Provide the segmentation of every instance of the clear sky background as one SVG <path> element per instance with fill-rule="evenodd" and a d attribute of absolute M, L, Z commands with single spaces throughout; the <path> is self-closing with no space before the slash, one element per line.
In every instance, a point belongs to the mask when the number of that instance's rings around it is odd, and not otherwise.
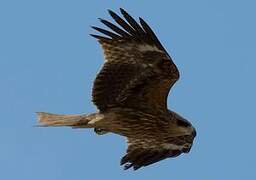
<path fill-rule="evenodd" d="M 256 179 L 256 139 L 255 128 L 256 86 L 255 82 L 256 74 L 256 25 L 255 21 L 256 13 L 256 2 L 252 0 L 213 0 L 188 0 L 152 1 L 145 0 L 137 1 L 116 1 L 104 0 L 86 1 L 46 0 L 42 1 L 28 0 L 0 0 L 0 113 L 1 117 L 0 136 L 0 179 L 53 180 L 59 179 L 63 180 L 118 179 L 127 180 L 136 179 L 211 180 L 230 179 L 234 180 L 247 179 Z M 98 17 L 110 19 L 107 13 L 107 9 L 118 11 L 118 7 L 122 7 L 135 17 L 141 16 L 150 24 L 163 44 L 172 56 L 181 73 L 181 78 L 173 89 L 168 101 L 169 107 L 178 112 L 191 121 L 196 128 L 198 133 L 191 152 L 173 159 L 168 159 L 137 171 L 123 171 L 119 164 L 120 158 L 125 154 L 126 146 L 124 138 L 111 134 L 103 136 L 96 136 L 92 130 L 76 130 L 69 128 L 35 128 L 36 120 L 35 111 L 47 111 L 57 113 L 87 113 L 97 110 L 91 102 L 91 90 L 93 81 L 103 61 L 102 52 L 97 42 L 87 34 L 94 32 L 89 25 L 100 25 Z"/>

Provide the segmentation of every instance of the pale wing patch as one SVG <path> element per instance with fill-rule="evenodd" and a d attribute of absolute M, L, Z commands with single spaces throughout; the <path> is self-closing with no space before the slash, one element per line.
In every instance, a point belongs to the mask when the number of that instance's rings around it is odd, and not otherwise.
<path fill-rule="evenodd" d="M 111 44 L 109 43 L 102 43 L 102 47 L 104 50 L 104 58 L 106 62 L 113 61 L 125 61 L 129 60 L 130 61 L 134 61 L 135 59 L 133 53 L 136 49 L 135 48 L 135 44 L 131 43 L 124 43 L 124 45 L 122 41 L 118 42 L 116 42 Z"/>
<path fill-rule="evenodd" d="M 155 139 L 149 139 L 145 138 L 141 139 L 130 138 L 128 139 L 127 140 L 128 148 L 134 149 L 138 148 L 149 149 L 157 149 L 161 146 L 159 141 Z"/>
<path fill-rule="evenodd" d="M 152 51 L 159 52 L 165 54 L 165 52 L 156 47 L 157 46 L 146 44 L 140 44 L 137 46 L 139 51 L 143 52 Z"/>
<path fill-rule="evenodd" d="M 162 145 L 163 148 L 172 150 L 176 149 L 174 150 L 181 150 L 185 147 L 182 145 L 181 146 L 174 144 L 168 144 L 166 143 Z"/>

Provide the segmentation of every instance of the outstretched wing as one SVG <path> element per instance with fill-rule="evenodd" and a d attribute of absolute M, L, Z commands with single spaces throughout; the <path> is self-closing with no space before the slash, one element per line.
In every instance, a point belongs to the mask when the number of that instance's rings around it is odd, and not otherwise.
<path fill-rule="evenodd" d="M 131 168 L 132 166 L 134 170 L 136 170 L 144 166 L 147 166 L 167 158 L 179 156 L 182 152 L 182 148 L 184 148 L 180 145 L 170 144 L 166 144 L 156 140 L 150 139 L 133 139 L 129 138 L 128 141 L 128 146 L 127 153 L 121 160 L 120 164 L 123 165 L 125 170 Z"/>
<path fill-rule="evenodd" d="M 99 20 L 110 29 L 111 31 L 92 26 L 92 28 L 102 33 L 107 36 L 91 35 L 98 39 L 104 51 L 105 63 L 95 80 L 92 95 L 93 101 L 100 111 L 105 111 L 110 108 L 115 107 L 123 107 L 134 108 L 152 112 L 157 109 L 167 110 L 167 97 L 170 89 L 180 76 L 177 68 L 170 57 L 157 38 L 151 29 L 144 20 L 140 18 L 140 25 L 124 10 L 120 9 L 121 12 L 125 19 L 125 20 L 120 17 L 115 13 L 113 11 L 109 10 L 111 16 L 120 27 L 108 21 L 101 19 Z"/>

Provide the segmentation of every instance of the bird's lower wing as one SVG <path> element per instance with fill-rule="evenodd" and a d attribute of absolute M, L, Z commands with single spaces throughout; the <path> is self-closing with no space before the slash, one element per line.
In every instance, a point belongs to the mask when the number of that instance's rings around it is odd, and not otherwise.
<path fill-rule="evenodd" d="M 129 146 L 128 145 L 127 153 L 121 160 L 120 164 L 123 165 L 125 170 L 131 168 L 132 166 L 134 170 L 136 170 L 144 166 L 147 166 L 167 158 L 179 156 L 182 152 L 178 146 L 171 146 L 168 144 L 162 144 L 156 141 L 152 141 L 144 139 L 144 140 L 135 139 L 131 140 L 131 138 L 128 142 Z"/>

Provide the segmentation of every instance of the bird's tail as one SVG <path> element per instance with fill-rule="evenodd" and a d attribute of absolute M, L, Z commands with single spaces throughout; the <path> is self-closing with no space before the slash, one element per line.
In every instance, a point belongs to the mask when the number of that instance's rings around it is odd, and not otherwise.
<path fill-rule="evenodd" d="M 87 115 L 65 115 L 55 114 L 43 112 L 37 112 L 37 114 L 39 125 L 37 125 L 41 127 L 56 126 L 68 126 L 76 128 L 89 128 L 93 127 L 92 124 L 88 123 L 97 117 L 98 113 L 95 113 Z"/>

